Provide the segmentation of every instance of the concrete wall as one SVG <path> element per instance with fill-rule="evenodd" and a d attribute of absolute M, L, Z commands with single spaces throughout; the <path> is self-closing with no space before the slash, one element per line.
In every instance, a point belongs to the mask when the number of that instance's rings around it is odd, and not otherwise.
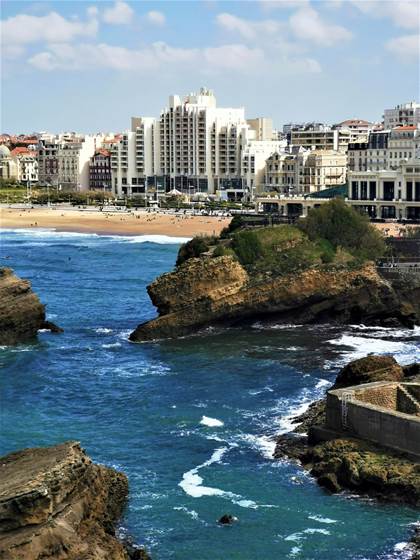
<path fill-rule="evenodd" d="M 330 391 L 327 396 L 326 423 L 327 428 L 350 434 L 400 451 L 404 451 L 420 457 L 420 417 L 413 414 L 409 414 L 367 402 L 360 401 L 360 387 L 349 387 L 351 388 Z M 391 404 L 396 393 L 396 399 L 404 402 L 403 407 L 410 408 L 404 397 L 398 396 L 398 383 L 379 383 L 365 384 L 365 389 L 368 393 L 380 395 L 381 399 L 385 396 L 390 399 L 387 404 Z M 343 416 L 343 408 L 342 403 L 347 393 L 350 397 L 346 404 L 347 414 Z M 346 422 L 343 426 L 343 417 Z"/>

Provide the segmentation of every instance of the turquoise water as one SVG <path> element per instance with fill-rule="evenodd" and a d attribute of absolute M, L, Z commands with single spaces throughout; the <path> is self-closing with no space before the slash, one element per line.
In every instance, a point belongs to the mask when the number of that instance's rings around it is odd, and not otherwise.
<path fill-rule="evenodd" d="M 38 344 L 1 349 L 1 454 L 27 446 L 45 445 L 71 439 L 79 440 L 94 460 L 123 470 L 130 479 L 130 500 L 121 528 L 149 547 L 155 560 L 192 560 L 367 559 L 404 558 L 402 548 L 418 515 L 413 509 L 376 503 L 349 495 L 330 496 L 294 463 L 272 460 L 273 435 L 290 429 L 290 417 L 324 392 L 342 364 L 368 352 L 390 352 L 406 364 L 417 358 L 420 346 L 420 331 L 369 329 L 358 326 L 343 328 L 278 326 L 257 323 L 244 329 L 211 330 L 189 338 L 152 344 L 130 344 L 126 337 L 137 324 L 155 314 L 144 287 L 157 275 L 171 269 L 179 246 L 165 238 L 115 237 L 17 230 L 2 233 L 1 264 L 13 267 L 19 275 L 30 279 L 36 292 L 47 305 L 48 317 L 66 330 L 62 335 L 40 333 Z M 240 518 L 233 527 L 219 527 L 215 521 L 226 512 Z"/>

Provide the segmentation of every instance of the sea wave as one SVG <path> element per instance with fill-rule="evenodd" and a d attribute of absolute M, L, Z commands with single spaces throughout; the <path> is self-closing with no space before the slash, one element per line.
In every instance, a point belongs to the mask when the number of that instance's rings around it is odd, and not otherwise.
<path fill-rule="evenodd" d="M 213 418 L 205 416 L 202 416 L 202 418 L 200 422 L 200 424 L 210 427 L 222 427 L 224 424 L 224 422 L 220 420 Z"/>
<path fill-rule="evenodd" d="M 369 354 L 376 354 L 393 355 L 398 362 L 402 364 L 407 364 L 415 361 L 419 353 L 419 344 L 402 341 L 386 340 L 382 338 L 364 337 L 346 333 L 337 338 L 331 339 L 327 341 L 330 345 L 348 347 L 350 350 L 345 350 L 340 354 L 340 358 L 333 363 L 338 366 L 342 366 L 353 360 L 361 358 Z"/>

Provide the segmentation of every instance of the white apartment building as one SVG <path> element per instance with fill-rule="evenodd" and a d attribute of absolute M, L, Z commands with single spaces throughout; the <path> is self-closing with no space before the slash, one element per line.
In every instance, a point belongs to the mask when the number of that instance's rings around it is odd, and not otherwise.
<path fill-rule="evenodd" d="M 244 190 L 248 199 L 253 199 L 256 194 L 260 194 L 263 189 L 265 179 L 266 161 L 272 154 L 277 153 L 281 150 L 286 148 L 287 141 L 283 140 L 249 140 L 242 153 L 241 170 L 242 182 L 242 189 L 238 192 L 233 193 L 232 190 L 226 190 L 222 198 L 229 199 L 241 199 L 244 195 Z"/>
<path fill-rule="evenodd" d="M 38 151 L 39 183 L 53 186 L 59 189 L 69 189 L 88 190 L 89 186 L 89 162 L 96 149 L 101 147 L 105 135 L 91 135 L 79 136 L 72 133 L 66 133 L 56 136 L 46 135 L 39 138 Z"/>
<path fill-rule="evenodd" d="M 415 159 L 403 163 L 395 169 L 375 171 L 350 171 L 348 175 L 348 200 L 351 205 L 365 212 L 372 218 L 395 219 L 420 220 L 420 159 Z"/>
<path fill-rule="evenodd" d="M 384 129 L 390 129 L 399 126 L 414 125 L 416 126 L 420 124 L 420 104 L 413 101 L 408 103 L 398 105 L 392 109 L 384 109 Z"/>
<path fill-rule="evenodd" d="M 219 108 L 216 103 L 216 99 L 212 91 L 202 88 L 199 93 L 191 93 L 183 99 L 176 95 L 170 96 L 168 107 L 162 110 L 159 119 L 141 117 L 132 119 L 131 131 L 125 132 L 119 142 L 112 151 L 111 161 L 113 190 L 120 196 L 140 194 L 157 196 L 162 193 L 175 189 L 186 194 L 202 193 L 219 196 L 223 198 L 245 196 L 247 189 L 242 177 L 242 153 L 250 141 L 272 142 L 272 125 L 270 119 L 261 118 L 245 120 L 244 108 Z M 266 143 L 260 150 L 267 150 Z"/>
<path fill-rule="evenodd" d="M 322 126 L 312 127 L 296 130 L 291 129 L 290 136 L 290 144 L 293 146 L 301 146 L 307 149 L 314 150 L 330 150 L 346 152 L 350 142 L 367 140 L 366 136 L 357 131 L 351 130 L 347 128 L 331 128 L 322 124 Z"/>
<path fill-rule="evenodd" d="M 306 160 L 310 152 L 310 150 L 297 146 L 272 154 L 266 161 L 264 182 L 265 184 L 265 191 L 272 192 L 277 192 L 283 194 L 294 194 L 298 192 L 302 192 L 303 171 Z"/>
<path fill-rule="evenodd" d="M 420 157 L 420 127 L 412 125 L 397 127 L 391 130 L 377 131 L 370 133 L 369 139 L 367 143 L 362 143 L 350 144 L 348 152 L 349 160 L 349 169 L 352 171 L 376 171 L 390 169 L 396 169 L 405 161 L 415 158 Z"/>

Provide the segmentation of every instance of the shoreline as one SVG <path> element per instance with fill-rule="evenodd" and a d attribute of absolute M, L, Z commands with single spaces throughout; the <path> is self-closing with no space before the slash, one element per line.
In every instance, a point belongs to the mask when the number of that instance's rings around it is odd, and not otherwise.
<path fill-rule="evenodd" d="M 0 209 L 0 230 L 26 229 L 32 231 L 43 229 L 52 229 L 58 232 L 87 233 L 101 235 L 109 235 L 134 236 L 149 235 L 190 238 L 199 235 L 217 235 L 230 223 L 231 217 L 211 216 L 201 216 L 171 212 L 150 212 L 142 211 L 120 212 L 102 212 L 97 209 L 87 210 L 60 208 L 4 208 Z"/>

